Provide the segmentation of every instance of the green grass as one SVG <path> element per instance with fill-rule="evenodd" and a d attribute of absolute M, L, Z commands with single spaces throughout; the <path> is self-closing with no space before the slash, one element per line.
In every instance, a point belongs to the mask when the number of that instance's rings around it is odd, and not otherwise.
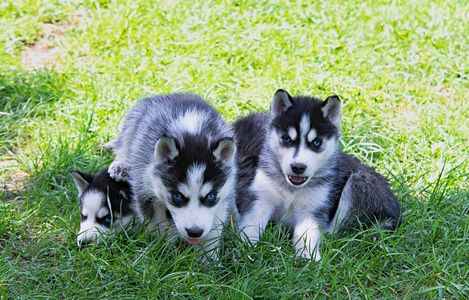
<path fill-rule="evenodd" d="M 465 1 L 269 1 L 160 1 L 20 1 L 6 0 L 0 6 L 0 298 L 91 298 L 165 299 L 170 297 L 214 299 L 295 298 L 421 299 L 426 298 L 469 299 L 469 143 L 469 36 L 469 4 Z M 297 258 L 288 239 L 279 226 L 270 227 L 258 248 L 251 249 L 230 233 L 225 239 L 221 266 L 199 264 L 191 247 L 172 245 L 138 232 L 130 237 L 122 235 L 96 247 L 77 248 L 75 242 L 79 219 L 75 188 L 69 170 L 95 171 L 109 164 L 113 157 L 101 146 L 117 134 L 121 118 L 137 99 L 151 93 L 194 92 L 206 97 L 230 122 L 253 111 L 266 110 L 277 87 L 293 93 L 323 97 L 337 93 L 344 103 L 342 148 L 387 175 L 403 207 L 404 223 L 393 234 L 362 232 L 341 238 L 323 237 L 321 262 L 313 263 Z M 54 55 L 38 63 L 27 59 L 39 57 L 39 50 Z"/>

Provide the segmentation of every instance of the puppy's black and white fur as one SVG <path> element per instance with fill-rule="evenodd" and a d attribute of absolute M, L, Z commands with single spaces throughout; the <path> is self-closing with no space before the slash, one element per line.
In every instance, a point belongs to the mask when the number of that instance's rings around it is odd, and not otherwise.
<path fill-rule="evenodd" d="M 238 121 L 234 125 L 238 148 L 236 158 L 238 166 L 236 194 L 236 202 L 241 218 L 239 226 L 244 237 L 256 244 L 264 231 L 269 220 L 282 221 L 292 230 L 293 242 L 301 256 L 310 259 L 319 260 L 320 227 L 327 232 L 355 227 L 360 223 L 367 225 L 377 224 L 383 228 L 393 230 L 398 225 L 400 217 L 400 206 L 388 185 L 387 180 L 372 168 L 363 165 L 355 158 L 340 151 L 338 143 L 342 106 L 337 96 L 332 96 L 323 101 L 310 97 L 291 97 L 285 90 L 278 90 L 273 99 L 271 106 L 271 115 L 261 114 L 254 114 Z"/>
<path fill-rule="evenodd" d="M 142 100 L 126 114 L 122 128 L 117 138 L 106 145 L 114 150 L 116 157 L 109 169 L 111 176 L 117 180 L 128 179 L 135 195 L 135 202 L 140 220 L 149 219 L 148 229 L 162 236 L 169 229 L 169 237 L 180 236 L 191 244 L 204 244 L 204 250 L 208 251 L 217 246 L 224 224 L 228 219 L 230 211 L 235 208 L 234 199 L 234 186 L 236 166 L 234 161 L 235 149 L 232 129 L 223 120 L 218 112 L 199 96 L 187 94 L 153 96 Z"/>
<path fill-rule="evenodd" d="M 98 243 L 103 240 L 105 234 L 112 230 L 116 232 L 120 231 L 133 220 L 135 212 L 133 206 L 131 189 L 127 182 L 118 182 L 111 178 L 106 169 L 98 173 L 92 174 L 84 173 L 77 171 L 72 171 L 71 174 L 75 182 L 78 189 L 78 197 L 81 219 L 80 229 L 77 238 L 77 242 L 78 246 L 86 244 Z"/>

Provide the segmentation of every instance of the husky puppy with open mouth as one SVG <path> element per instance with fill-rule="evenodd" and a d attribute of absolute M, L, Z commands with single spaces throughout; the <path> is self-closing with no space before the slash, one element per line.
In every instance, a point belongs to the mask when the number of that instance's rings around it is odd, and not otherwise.
<path fill-rule="evenodd" d="M 234 125 L 237 144 L 236 160 L 238 165 L 236 195 L 236 202 L 241 218 L 239 225 L 242 236 L 254 243 L 258 241 L 270 220 L 281 221 L 291 229 L 294 244 L 300 255 L 309 259 L 320 260 L 320 227 L 327 232 L 357 228 L 360 222 L 367 227 L 377 223 L 381 228 L 392 230 L 398 225 L 400 218 L 400 206 L 388 185 L 387 180 L 373 169 L 362 164 L 355 158 L 340 151 L 338 142 L 342 105 L 337 96 L 332 96 L 323 101 L 310 97 L 293 97 L 283 90 L 278 90 L 275 95 L 271 104 L 271 115 L 263 114 L 253 114 L 238 121 Z"/>
<path fill-rule="evenodd" d="M 118 182 L 111 178 L 106 169 L 98 173 L 92 174 L 84 173 L 77 171 L 72 171 L 71 174 L 75 182 L 78 189 L 78 198 L 80 206 L 81 223 L 77 239 L 78 247 L 87 244 L 99 243 L 108 232 L 112 230 L 116 232 L 120 231 L 134 219 L 134 211 L 132 200 L 132 193 L 128 182 Z"/>
<path fill-rule="evenodd" d="M 209 251 L 218 245 L 224 224 L 228 219 L 231 210 L 235 209 L 234 198 L 234 185 L 236 168 L 234 159 L 235 153 L 235 146 L 232 129 L 224 121 L 218 112 L 199 96 L 188 94 L 169 94 L 150 97 L 142 100 L 126 114 L 121 131 L 116 139 L 105 146 L 113 149 L 116 155 L 114 162 L 109 167 L 109 174 L 117 180 L 129 180 L 135 199 L 139 220 L 149 220 L 148 229 L 161 236 L 169 229 L 169 239 L 174 233 L 191 244 L 203 245 L 204 251 Z M 211 252 L 212 258 L 217 255 Z"/>

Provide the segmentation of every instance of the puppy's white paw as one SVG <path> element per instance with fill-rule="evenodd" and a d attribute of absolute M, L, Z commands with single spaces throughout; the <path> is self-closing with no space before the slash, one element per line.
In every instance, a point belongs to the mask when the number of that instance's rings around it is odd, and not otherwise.
<path fill-rule="evenodd" d="M 129 177 L 128 173 L 129 169 L 129 167 L 124 163 L 120 163 L 115 161 L 109 166 L 108 170 L 109 176 L 119 182 L 120 181 L 128 181 Z"/>
<path fill-rule="evenodd" d="M 310 253 L 307 249 L 303 249 L 299 254 L 299 256 L 305 259 L 313 261 L 320 261 L 321 259 L 321 255 L 319 251 L 315 250 L 314 249 L 312 253 Z"/>
<path fill-rule="evenodd" d="M 260 239 L 261 235 L 261 233 L 258 226 L 257 225 L 247 224 L 249 225 L 240 224 L 240 225 L 238 233 L 242 240 L 244 242 L 255 247 Z"/>
<path fill-rule="evenodd" d="M 311 260 L 313 261 L 317 261 L 317 262 L 321 260 L 321 256 L 320 252 L 315 250 L 314 252 L 313 250 L 313 254 L 310 257 Z"/>
<path fill-rule="evenodd" d="M 109 141 L 108 143 L 104 144 L 104 148 L 107 149 L 112 150 L 116 148 L 117 143 L 116 139 Z"/>

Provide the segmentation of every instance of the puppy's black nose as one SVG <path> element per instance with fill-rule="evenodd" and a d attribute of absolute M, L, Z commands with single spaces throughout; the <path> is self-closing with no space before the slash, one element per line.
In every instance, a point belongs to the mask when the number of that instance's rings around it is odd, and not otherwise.
<path fill-rule="evenodd" d="M 291 164 L 291 168 L 294 173 L 299 175 L 303 173 L 304 173 L 305 170 L 307 166 L 305 164 L 299 163 L 293 163 L 295 164 Z"/>
<path fill-rule="evenodd" d="M 188 234 L 189 237 L 194 238 L 199 238 L 203 233 L 203 229 L 199 227 L 194 227 L 190 228 L 186 228 L 186 230 Z"/>

